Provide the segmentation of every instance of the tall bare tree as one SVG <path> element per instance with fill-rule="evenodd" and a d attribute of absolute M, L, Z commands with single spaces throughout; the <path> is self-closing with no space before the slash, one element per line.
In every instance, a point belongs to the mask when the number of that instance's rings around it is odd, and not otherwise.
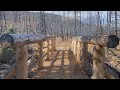
<path fill-rule="evenodd" d="M 117 11 L 115 11 L 115 33 L 117 36 L 117 27 L 118 29 L 117 24 Z"/>
<path fill-rule="evenodd" d="M 0 34 L 4 33 L 3 32 L 3 22 L 2 18 L 3 14 L 2 13 L 4 12 L 0 11 Z"/>
<path fill-rule="evenodd" d="M 3 15 L 4 25 L 4 30 L 7 30 L 7 24 L 6 17 L 6 13 L 7 12 L 3 11 Z"/>
<path fill-rule="evenodd" d="M 74 11 L 74 18 L 75 22 L 74 20 L 74 26 L 75 36 L 77 36 L 77 31 L 76 26 L 77 28 L 77 21 L 76 23 L 77 19 L 77 11 Z"/>
<path fill-rule="evenodd" d="M 91 11 L 87 12 L 89 13 L 89 29 L 90 35 L 92 35 L 91 26 L 92 28 L 91 24 L 92 24 L 91 20 L 92 22 L 92 12 Z"/>

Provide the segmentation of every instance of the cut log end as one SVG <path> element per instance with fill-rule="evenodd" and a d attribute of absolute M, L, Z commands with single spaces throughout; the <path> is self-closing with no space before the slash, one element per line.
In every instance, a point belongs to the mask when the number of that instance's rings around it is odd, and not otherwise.
<path fill-rule="evenodd" d="M 12 36 L 8 34 L 6 34 L 0 37 L 0 47 L 7 47 L 11 46 L 14 42 L 14 40 Z"/>
<path fill-rule="evenodd" d="M 109 35 L 107 45 L 108 48 L 114 48 L 118 46 L 119 44 L 119 38 L 115 35 Z"/>

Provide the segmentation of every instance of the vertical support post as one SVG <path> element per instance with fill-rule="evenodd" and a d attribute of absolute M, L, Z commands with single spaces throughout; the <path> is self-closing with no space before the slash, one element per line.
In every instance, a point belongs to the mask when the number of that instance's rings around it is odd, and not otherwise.
<path fill-rule="evenodd" d="M 56 38 L 54 38 L 53 41 L 53 51 L 57 50 L 56 49 L 55 46 L 56 48 Z"/>
<path fill-rule="evenodd" d="M 72 51 L 74 55 L 74 38 L 72 41 Z"/>
<path fill-rule="evenodd" d="M 75 45 L 76 43 L 75 50 L 75 57 L 77 60 L 77 49 L 78 41 L 76 41 Z"/>
<path fill-rule="evenodd" d="M 52 50 L 51 51 L 51 55 L 53 55 L 54 50 L 54 46 L 53 42 L 54 44 L 54 39 L 51 39 L 51 46 Z"/>
<path fill-rule="evenodd" d="M 73 52 L 76 57 L 76 41 L 74 39 L 74 44 L 73 49 L 74 47 Z"/>
<path fill-rule="evenodd" d="M 81 42 L 81 51 L 82 61 L 84 64 L 84 69 L 86 70 L 87 69 L 86 64 L 88 58 L 87 57 L 88 47 L 88 43 L 86 42 Z"/>
<path fill-rule="evenodd" d="M 71 46 L 71 50 L 73 53 L 73 41 L 72 39 Z"/>
<path fill-rule="evenodd" d="M 28 53 L 26 45 L 18 47 L 16 49 L 16 78 L 19 79 L 27 79 L 28 77 L 28 67 L 27 63 L 28 59 Z"/>
<path fill-rule="evenodd" d="M 104 69 L 105 63 L 104 59 L 105 61 L 105 52 L 104 48 L 98 45 L 97 44 L 94 48 L 93 53 L 93 74 L 91 78 L 94 79 L 104 79 L 105 77 L 105 70 Z"/>
<path fill-rule="evenodd" d="M 39 59 L 38 68 L 42 68 L 43 66 L 43 56 L 42 58 L 43 52 L 43 42 L 39 42 L 38 45 L 39 43 Z"/>
<path fill-rule="evenodd" d="M 77 42 L 77 61 L 80 62 L 80 42 Z"/>
<path fill-rule="evenodd" d="M 47 47 L 48 43 L 47 45 L 47 41 L 44 41 L 44 44 L 46 48 L 45 49 L 45 53 L 49 52 L 46 50 L 48 50 Z M 45 61 L 47 58 L 47 54 L 44 58 Z"/>
<path fill-rule="evenodd" d="M 88 44 L 87 42 L 81 42 L 81 52 L 83 61 L 85 61 L 87 58 Z"/>
<path fill-rule="evenodd" d="M 49 59 L 49 40 L 47 40 L 47 59 Z"/>
<path fill-rule="evenodd" d="M 51 51 L 52 47 L 52 39 L 50 39 L 49 42 L 49 50 L 51 50 L 49 53 L 50 56 L 52 53 L 52 49 Z"/>

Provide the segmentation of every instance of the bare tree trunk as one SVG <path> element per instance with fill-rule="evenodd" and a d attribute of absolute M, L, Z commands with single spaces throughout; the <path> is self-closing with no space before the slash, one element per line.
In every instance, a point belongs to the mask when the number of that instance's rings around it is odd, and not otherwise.
<path fill-rule="evenodd" d="M 28 33 L 32 33 L 33 32 L 31 28 L 31 17 L 29 15 L 29 30 L 30 32 Z"/>
<path fill-rule="evenodd" d="M 117 11 L 115 11 L 115 33 L 117 36 Z"/>
<path fill-rule="evenodd" d="M 97 30 L 96 34 L 99 35 L 100 33 L 100 23 L 99 20 L 100 22 L 99 11 L 97 11 L 97 12 Z"/>
<path fill-rule="evenodd" d="M 14 22 L 13 26 L 14 30 L 18 32 L 17 27 L 18 16 L 17 15 L 17 11 L 13 12 L 14 14 L 14 20 L 13 24 Z"/>
<path fill-rule="evenodd" d="M 74 11 L 74 20 L 75 18 L 74 26 L 75 36 L 77 36 L 76 24 L 77 16 L 77 11 Z"/>
<path fill-rule="evenodd" d="M 28 26 L 28 22 L 27 24 L 28 18 L 26 13 L 26 21 L 25 19 L 26 23 L 26 29 L 27 35 L 29 33 Z"/>
<path fill-rule="evenodd" d="M 35 23 L 35 16 L 33 12 L 32 19 L 32 29 L 34 30 L 34 34 L 36 34 Z"/>
<path fill-rule="evenodd" d="M 91 25 L 92 21 L 91 23 L 92 16 L 92 12 L 90 11 L 89 11 L 89 28 L 90 36 L 92 36 Z"/>
<path fill-rule="evenodd" d="M 25 17 L 23 17 L 24 29 L 25 30 L 21 32 L 24 33 L 26 32 L 26 26 L 25 21 Z"/>
<path fill-rule="evenodd" d="M 3 25 L 2 16 L 3 16 L 2 13 L 4 12 L 0 11 L 0 31 L 1 29 L 0 34 L 4 33 L 3 32 Z"/>
<path fill-rule="evenodd" d="M 65 35 L 66 29 L 65 25 L 66 25 L 65 19 L 67 18 L 65 18 L 66 14 L 64 10 L 63 12 L 64 17 L 63 28 L 63 40 L 65 40 Z"/>
<path fill-rule="evenodd" d="M 61 15 L 60 17 L 60 21 L 61 33 L 62 41 L 64 39 L 64 35 L 63 28 L 62 17 Z M 59 12 L 59 14 L 60 14 L 60 13 Z"/>
<path fill-rule="evenodd" d="M 108 35 L 110 34 L 110 30 L 111 20 L 111 11 L 107 11 L 107 20 L 108 18 L 107 23 Z"/>
<path fill-rule="evenodd" d="M 19 26 L 19 30 L 21 34 L 23 32 L 20 30 L 23 30 L 21 24 L 22 24 L 21 21 L 22 23 L 21 18 L 21 13 L 19 12 L 18 18 Z"/>
<path fill-rule="evenodd" d="M 42 22 L 41 29 L 42 27 L 41 33 L 45 35 L 47 34 L 46 29 L 46 20 L 44 11 L 42 11 L 40 12 L 41 16 L 41 24 Z"/>
<path fill-rule="evenodd" d="M 82 24 L 81 20 L 82 22 L 81 17 L 81 10 L 80 12 L 80 34 L 78 35 L 82 34 L 82 29 L 81 26 L 82 26 L 81 23 Z"/>

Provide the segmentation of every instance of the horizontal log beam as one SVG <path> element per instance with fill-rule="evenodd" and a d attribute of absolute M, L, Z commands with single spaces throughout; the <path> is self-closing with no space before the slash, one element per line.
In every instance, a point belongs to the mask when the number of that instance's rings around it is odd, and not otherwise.
<path fill-rule="evenodd" d="M 48 39 L 54 38 L 54 36 L 49 36 L 41 35 L 27 34 L 4 34 L 6 35 L 2 35 L 0 38 L 0 46 L 1 48 L 5 47 L 18 46 L 25 45 L 33 43 L 38 43 L 42 41 L 44 41 Z"/>
<path fill-rule="evenodd" d="M 79 41 L 82 42 L 88 42 L 90 44 L 96 44 L 104 47 L 113 48 L 117 47 L 119 43 L 119 38 L 115 35 L 110 35 L 108 36 L 82 36 L 73 38 L 73 40 Z"/>

